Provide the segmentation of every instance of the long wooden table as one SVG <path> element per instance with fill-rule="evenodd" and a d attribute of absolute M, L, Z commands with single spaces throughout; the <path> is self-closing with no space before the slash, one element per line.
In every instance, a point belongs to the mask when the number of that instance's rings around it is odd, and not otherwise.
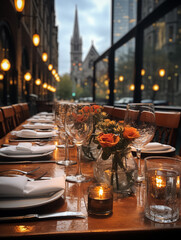
<path fill-rule="evenodd" d="M 120 239 L 137 237 L 147 239 L 160 236 L 172 236 L 174 232 L 181 232 L 181 219 L 172 224 L 160 224 L 152 222 L 144 217 L 144 184 L 136 186 L 136 195 L 126 198 L 120 198 L 115 193 L 114 197 L 113 208 L 113 215 L 106 217 L 97 217 L 89 216 L 84 219 L 72 219 L 60 220 L 54 219 L 27 221 L 22 222 L 0 223 L 0 238 L 19 239 L 89 239 L 101 237 L 103 239 Z M 35 208 L 25 210 L 7 211 L 1 211 L 0 216 L 19 215 L 33 213 L 46 213 L 63 211 L 67 210 L 74 211 L 81 211 L 86 214 L 87 212 L 87 188 L 93 182 L 85 183 L 70 183 L 66 182 L 66 189 L 63 197 L 51 203 Z M 67 174 L 75 174 L 77 165 L 66 167 L 61 166 L 54 163 L 11 164 L 0 164 L 0 170 L 16 168 L 29 171 L 35 167 L 40 166 L 39 170 L 35 172 L 35 176 L 47 171 L 47 176 L 58 177 L 62 168 Z M 81 163 L 83 173 L 93 177 L 93 166 L 94 162 L 90 161 L 84 161 Z M 50 158 L 57 161 L 64 158 L 64 151 L 60 148 L 56 148 L 56 149 Z M 76 148 L 70 148 L 70 158 L 76 160 Z M 0 144 L 5 143 L 9 143 L 10 134 L 0 140 Z M 55 138 L 54 143 L 57 141 Z"/>

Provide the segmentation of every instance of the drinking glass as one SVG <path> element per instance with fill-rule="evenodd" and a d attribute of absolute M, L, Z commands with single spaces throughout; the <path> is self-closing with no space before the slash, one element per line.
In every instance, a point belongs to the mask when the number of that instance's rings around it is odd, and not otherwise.
<path fill-rule="evenodd" d="M 65 130 L 65 118 L 67 110 L 69 106 L 69 103 L 65 102 L 59 102 L 58 105 L 57 116 L 56 120 L 58 128 L 59 128 L 59 135 L 61 139 L 62 139 L 65 144 L 64 146 L 65 150 L 65 155 L 64 160 L 56 162 L 58 163 L 56 164 L 67 166 L 76 164 L 76 161 L 73 161 L 69 159 L 69 147 L 68 145 L 69 139 L 68 135 Z"/>
<path fill-rule="evenodd" d="M 179 205 L 180 185 L 181 161 L 175 158 L 154 156 L 156 157 L 149 157 L 145 158 L 145 173 L 146 185 L 145 212 L 145 216 L 149 219 L 156 222 L 163 223 L 171 223 L 177 221 L 179 217 Z"/>
<path fill-rule="evenodd" d="M 93 119 L 92 115 L 89 111 L 90 107 L 89 105 L 81 104 L 73 104 L 68 107 L 68 109 L 66 114 L 65 123 L 65 129 L 69 136 L 72 137 L 73 141 L 77 147 L 78 153 L 77 167 L 77 171 L 75 176 L 67 176 L 67 181 L 76 182 L 84 182 L 89 180 L 88 176 L 83 175 L 81 169 L 81 151 L 83 142 L 87 140 L 87 138 L 91 135 L 93 128 Z"/>
<path fill-rule="evenodd" d="M 156 125 L 155 124 L 155 118 L 154 105 L 151 103 L 146 104 L 138 103 L 127 104 L 127 110 L 125 114 L 124 123 L 125 126 L 133 127 L 137 129 L 139 132 L 140 136 L 132 141 L 130 145 L 130 146 L 135 148 L 136 149 L 136 153 L 138 164 L 138 175 L 137 182 L 141 182 L 144 178 L 141 170 L 141 152 L 142 148 L 152 140 L 154 136 L 155 132 Z"/>

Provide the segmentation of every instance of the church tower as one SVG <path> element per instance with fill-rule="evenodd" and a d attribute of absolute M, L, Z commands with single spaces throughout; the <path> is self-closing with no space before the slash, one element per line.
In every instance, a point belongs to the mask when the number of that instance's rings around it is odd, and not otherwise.
<path fill-rule="evenodd" d="M 81 79 L 82 61 L 82 38 L 80 37 L 79 30 L 78 20 L 78 16 L 77 5 L 75 9 L 75 14 L 74 25 L 73 34 L 71 38 L 71 53 L 70 51 L 71 59 L 71 77 L 73 84 L 73 88 L 72 92 L 73 96 L 75 96 L 76 84 L 80 84 Z"/>

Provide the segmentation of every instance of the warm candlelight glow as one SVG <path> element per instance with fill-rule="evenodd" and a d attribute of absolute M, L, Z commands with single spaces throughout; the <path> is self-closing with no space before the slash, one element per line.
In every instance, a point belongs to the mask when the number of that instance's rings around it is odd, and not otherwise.
<path fill-rule="evenodd" d="M 100 187 L 99 192 L 99 197 L 102 198 L 103 196 L 103 189 L 104 188 Z"/>
<path fill-rule="evenodd" d="M 156 176 L 155 179 L 157 189 L 158 188 L 162 188 L 166 186 L 166 184 L 165 179 L 161 176 Z"/>

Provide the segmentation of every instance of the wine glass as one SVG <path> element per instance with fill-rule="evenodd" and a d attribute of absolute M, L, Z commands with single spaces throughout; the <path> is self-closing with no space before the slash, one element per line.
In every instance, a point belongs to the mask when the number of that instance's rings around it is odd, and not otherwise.
<path fill-rule="evenodd" d="M 127 110 L 125 114 L 124 122 L 124 126 L 127 126 L 136 128 L 139 132 L 139 137 L 135 139 L 131 142 L 130 146 L 135 148 L 136 149 L 136 153 L 138 164 L 138 175 L 137 182 L 141 182 L 144 178 L 142 173 L 141 170 L 141 152 L 142 148 L 152 140 L 154 136 L 155 132 L 156 125 L 155 124 L 155 116 L 154 105 L 151 103 L 146 104 L 140 103 L 132 103 L 127 105 Z"/>
<path fill-rule="evenodd" d="M 85 182 L 90 180 L 87 176 L 83 175 L 81 169 L 81 154 L 82 146 L 83 142 L 87 140 L 87 138 L 91 135 L 93 128 L 93 118 L 91 113 L 90 112 L 90 107 L 89 105 L 81 104 L 73 104 L 68 107 L 68 109 L 66 114 L 65 123 L 65 129 L 69 136 L 72 137 L 73 141 L 77 147 L 78 153 L 77 167 L 77 171 L 75 176 L 67 176 L 66 180 L 72 182 Z"/>
<path fill-rule="evenodd" d="M 69 140 L 68 136 L 65 130 L 65 117 L 69 104 L 70 103 L 64 102 L 59 102 L 58 105 L 57 116 L 56 123 L 59 129 L 59 136 L 61 140 L 65 143 L 64 147 L 65 151 L 65 155 L 64 160 L 56 162 L 58 163 L 56 164 L 67 166 L 76 164 L 76 161 L 70 160 L 69 157 L 69 148 L 68 144 Z"/>

